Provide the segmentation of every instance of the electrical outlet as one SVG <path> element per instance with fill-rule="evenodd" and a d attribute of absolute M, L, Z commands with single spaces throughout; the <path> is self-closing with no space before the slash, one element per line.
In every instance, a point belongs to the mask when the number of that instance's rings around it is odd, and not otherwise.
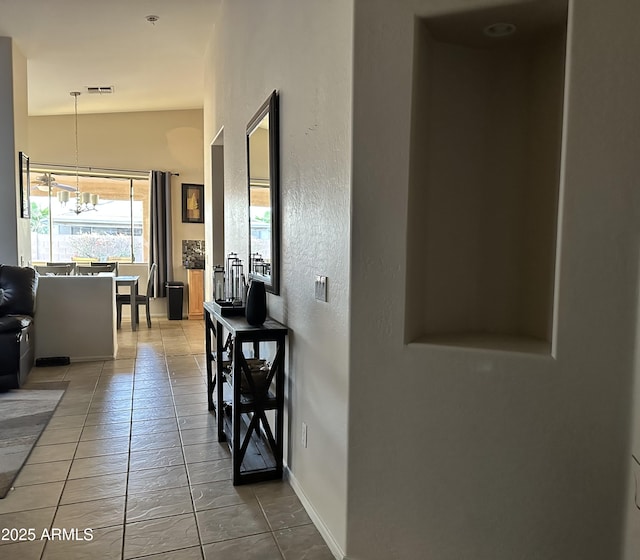
<path fill-rule="evenodd" d="M 303 422 L 302 424 L 301 437 L 301 443 L 304 448 L 307 448 L 307 424 Z"/>
<path fill-rule="evenodd" d="M 318 276 L 318 274 L 315 278 L 315 299 L 319 301 L 327 302 L 327 280 L 328 280 L 326 276 Z"/>

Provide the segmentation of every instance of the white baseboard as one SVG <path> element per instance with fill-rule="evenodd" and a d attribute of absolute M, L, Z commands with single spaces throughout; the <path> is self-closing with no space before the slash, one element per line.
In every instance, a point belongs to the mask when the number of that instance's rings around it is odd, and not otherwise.
<path fill-rule="evenodd" d="M 348 560 L 344 552 L 335 540 L 332 534 L 326 526 L 303 491 L 302 488 L 293 474 L 286 465 L 284 474 L 290 485 L 300 500 L 307 513 L 320 533 L 336 560 Z"/>
<path fill-rule="evenodd" d="M 83 362 L 100 361 L 111 361 L 115 359 L 114 356 L 106 355 L 102 356 L 80 356 L 78 357 L 70 356 L 71 363 Z"/>

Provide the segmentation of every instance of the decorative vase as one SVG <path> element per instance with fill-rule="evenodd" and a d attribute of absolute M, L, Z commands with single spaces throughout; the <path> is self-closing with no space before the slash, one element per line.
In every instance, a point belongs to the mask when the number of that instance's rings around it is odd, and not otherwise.
<path fill-rule="evenodd" d="M 246 319 L 249 324 L 253 326 L 259 326 L 263 324 L 266 318 L 267 313 L 266 298 L 266 292 L 264 283 L 257 280 L 252 280 L 249 286 L 246 304 Z"/>

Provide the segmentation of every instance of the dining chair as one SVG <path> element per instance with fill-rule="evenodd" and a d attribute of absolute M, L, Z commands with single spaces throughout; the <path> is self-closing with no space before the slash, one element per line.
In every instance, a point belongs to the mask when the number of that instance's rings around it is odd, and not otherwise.
<path fill-rule="evenodd" d="M 77 266 L 76 269 L 78 275 L 97 275 L 103 272 L 113 272 L 112 267 L 108 266 L 95 266 L 89 265 L 91 266 Z"/>
<path fill-rule="evenodd" d="M 108 270 L 101 270 L 101 272 L 103 271 L 110 272 L 114 272 L 117 277 L 118 273 L 118 263 L 116 262 L 94 262 L 90 263 L 91 268 L 92 267 L 101 267 L 106 269 Z"/>
<path fill-rule="evenodd" d="M 134 321 L 138 316 L 138 308 L 141 304 L 146 307 L 146 314 L 147 326 L 151 328 L 150 305 L 149 305 L 153 282 L 157 266 L 155 262 L 150 267 L 146 290 L 146 294 L 137 294 L 135 297 L 135 309 L 131 309 L 131 320 Z M 122 306 L 131 304 L 130 294 L 116 294 L 117 316 L 117 327 L 120 328 L 122 316 Z"/>
<path fill-rule="evenodd" d="M 53 267 L 62 266 L 69 266 L 70 268 L 70 273 L 68 273 L 72 275 L 76 274 L 76 267 L 77 263 L 75 262 L 48 262 L 47 261 L 46 266 L 55 266 Z"/>
<path fill-rule="evenodd" d="M 43 276 L 50 275 L 63 275 L 67 276 L 71 274 L 71 265 L 66 264 L 64 265 L 56 265 L 52 266 L 40 265 L 35 265 L 34 267 L 39 275 Z"/>

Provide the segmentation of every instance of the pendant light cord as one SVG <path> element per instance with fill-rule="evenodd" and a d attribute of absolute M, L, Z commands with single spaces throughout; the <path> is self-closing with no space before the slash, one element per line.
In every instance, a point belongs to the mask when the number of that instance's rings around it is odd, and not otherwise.
<path fill-rule="evenodd" d="M 78 96 L 82 94 L 77 91 L 69 92 L 74 98 L 75 131 L 75 160 L 76 182 L 76 202 L 77 208 L 80 208 L 79 178 L 79 154 L 78 119 Z"/>

